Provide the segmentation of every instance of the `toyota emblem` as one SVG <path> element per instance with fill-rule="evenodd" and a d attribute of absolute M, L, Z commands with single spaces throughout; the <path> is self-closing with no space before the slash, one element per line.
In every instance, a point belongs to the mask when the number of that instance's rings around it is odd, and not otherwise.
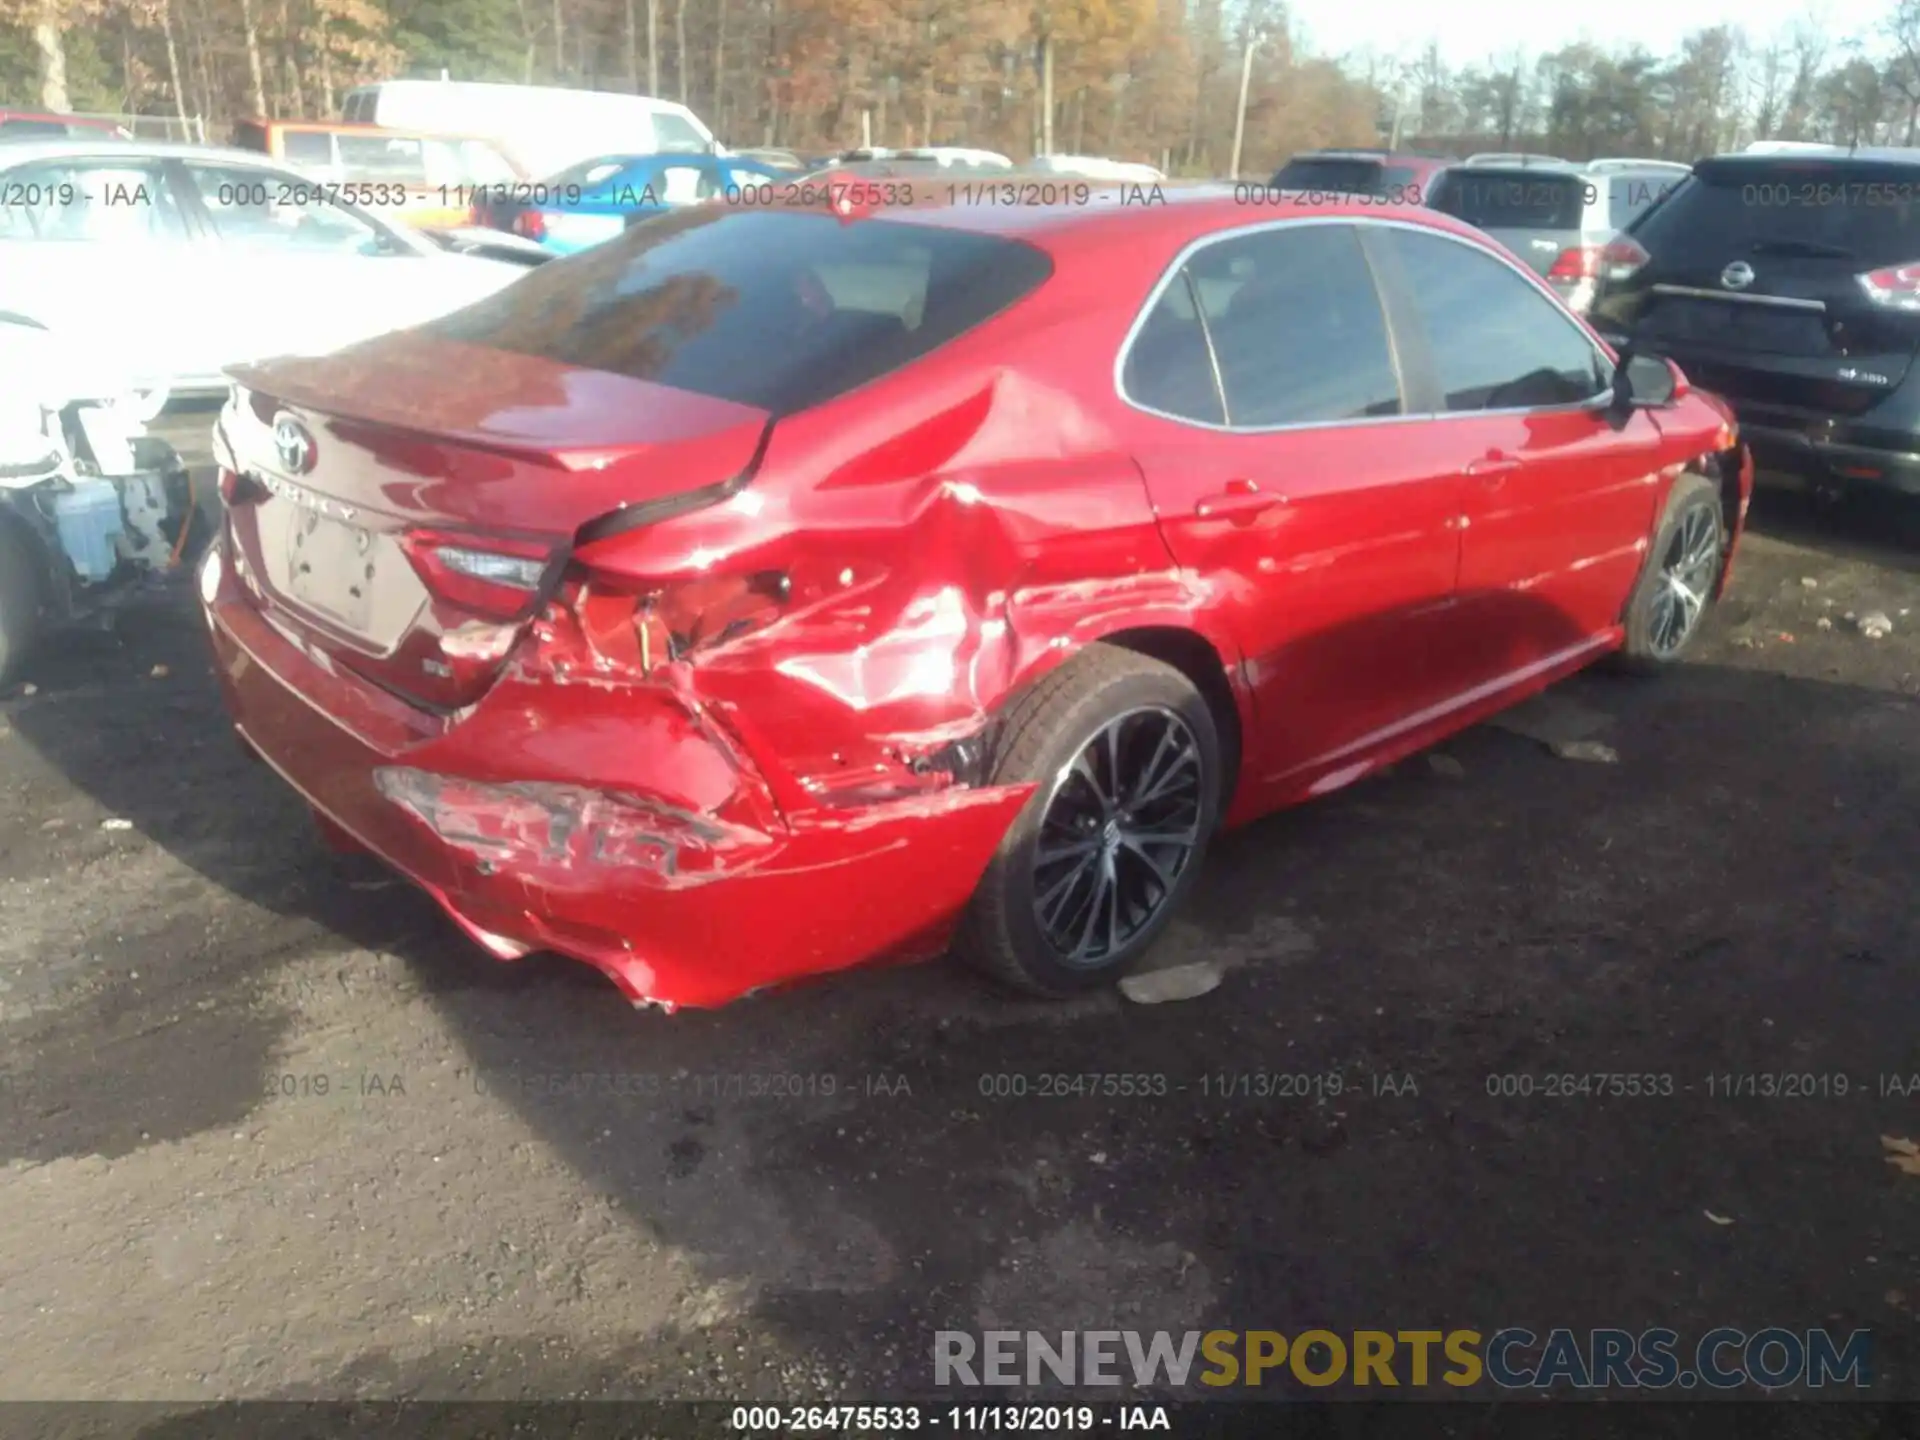
<path fill-rule="evenodd" d="M 1743 290 L 1753 283 L 1755 276 L 1753 268 L 1743 261 L 1734 261 L 1721 272 L 1720 279 L 1722 286 L 1731 290 Z"/>
<path fill-rule="evenodd" d="M 316 458 L 316 446 L 311 434 L 303 424 L 290 415 L 283 415 L 275 422 L 273 434 L 274 443 L 282 468 L 286 473 L 298 475 L 312 471 Z"/>

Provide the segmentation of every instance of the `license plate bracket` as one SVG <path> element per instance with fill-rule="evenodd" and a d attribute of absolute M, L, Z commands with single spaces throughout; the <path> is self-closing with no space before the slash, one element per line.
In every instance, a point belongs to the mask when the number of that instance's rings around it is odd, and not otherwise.
<path fill-rule="evenodd" d="M 302 509 L 293 519 L 289 534 L 288 569 L 290 593 L 298 602 L 332 617 L 355 631 L 365 631 L 371 618 L 372 538 L 367 530 Z"/>

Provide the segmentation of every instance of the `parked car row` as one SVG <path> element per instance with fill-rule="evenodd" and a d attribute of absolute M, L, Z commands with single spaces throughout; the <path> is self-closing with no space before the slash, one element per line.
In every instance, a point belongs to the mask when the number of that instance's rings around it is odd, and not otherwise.
<path fill-rule="evenodd" d="M 1549 282 L 1575 310 L 1585 312 L 1605 271 L 1621 263 L 1620 238 L 1637 216 L 1653 206 L 1687 174 L 1689 167 L 1668 161 L 1619 158 L 1576 164 L 1550 156 L 1514 153 L 1479 153 L 1460 160 L 1437 156 L 1361 151 L 1320 151 L 1293 157 L 1269 182 L 1276 189 L 1365 195 L 1426 205 L 1457 217 L 1493 236 Z"/>
<path fill-rule="evenodd" d="M 1577 165 L 1550 156 L 1481 154 L 1462 160 L 1381 152 L 1317 152 L 1293 158 L 1273 178 L 1275 188 L 1364 194 L 1432 207 L 1473 224 L 1539 273 L 1615 345 L 1671 354 L 1694 380 L 1731 401 L 1754 451 L 1769 471 L 1831 497 L 1862 486 L 1920 494 L 1920 264 L 1920 149 L 1765 141 L 1691 165 L 1621 156 Z"/>

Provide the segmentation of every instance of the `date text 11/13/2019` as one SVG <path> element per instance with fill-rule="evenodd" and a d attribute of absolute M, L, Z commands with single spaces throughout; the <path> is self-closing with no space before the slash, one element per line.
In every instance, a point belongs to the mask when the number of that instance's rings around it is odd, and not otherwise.
<path fill-rule="evenodd" d="M 1166 1405 L 1010 1405 L 976 1404 L 939 1406 L 908 1404 L 880 1405 L 827 1405 L 751 1405 L 733 1407 L 728 1428 L 743 1434 L 915 1434 L 1031 1433 L 1044 1435 L 1101 1430 L 1170 1432 L 1173 1428 Z"/>

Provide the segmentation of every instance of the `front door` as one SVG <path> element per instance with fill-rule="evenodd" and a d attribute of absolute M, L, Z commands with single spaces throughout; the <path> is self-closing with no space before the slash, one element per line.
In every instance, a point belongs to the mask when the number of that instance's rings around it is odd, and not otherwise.
<path fill-rule="evenodd" d="M 1426 438 L 1464 475 L 1459 585 L 1463 624 L 1452 637 L 1462 645 L 1443 657 L 1457 692 L 1516 682 L 1605 642 L 1640 571 L 1657 501 L 1660 435 L 1652 416 L 1634 410 L 1619 429 L 1606 413 L 1614 364 L 1564 308 L 1513 267 L 1474 243 L 1436 231 L 1382 226 L 1370 239 L 1398 312 L 1411 312 L 1410 330 L 1431 372 L 1440 414 Z"/>

